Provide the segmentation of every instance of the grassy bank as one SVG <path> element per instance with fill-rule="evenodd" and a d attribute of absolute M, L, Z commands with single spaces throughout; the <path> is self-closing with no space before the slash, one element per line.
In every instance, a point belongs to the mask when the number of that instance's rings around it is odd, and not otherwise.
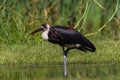
<path fill-rule="evenodd" d="M 38 44 L 30 44 L 26 45 L 28 44 L 21 45 L 15 44 L 17 45 L 2 45 L 0 49 L 1 49 L 0 52 L 0 64 L 32 64 L 47 63 L 51 63 L 49 64 L 53 63 L 60 64 L 58 63 L 62 64 L 63 62 L 63 57 L 62 50 L 58 45 L 54 45 L 49 43 L 43 42 L 42 42 Z M 95 53 L 88 52 L 86 53 L 76 50 L 70 51 L 68 57 L 67 61 L 69 62 L 67 63 L 98 63 L 115 62 L 120 62 L 120 57 L 119 59 L 120 55 L 120 41 L 106 40 L 98 40 L 94 42 L 96 46 L 97 50 Z"/>
<path fill-rule="evenodd" d="M 68 56 L 68 62 L 71 63 L 78 63 L 76 62 L 85 63 L 106 62 L 119 62 L 120 50 L 120 40 L 120 23 L 120 7 L 119 0 L 114 1 L 112 0 L 59 0 L 31 0 L 27 1 L 23 0 L 1 0 L 0 3 L 0 64 L 35 64 L 43 62 L 50 63 L 62 63 L 63 61 L 63 56 L 61 48 L 59 46 L 48 43 L 41 41 L 40 34 L 37 34 L 31 37 L 29 33 L 39 26 L 44 23 L 48 23 L 51 25 L 66 25 L 68 26 L 76 29 L 88 37 L 89 37 L 94 40 L 93 40 L 98 50 L 94 53 L 86 53 L 78 51 L 79 50 L 70 51 L 70 53 Z M 110 40 L 102 40 L 106 38 Z M 94 37 L 95 39 L 96 37 L 97 41 L 95 41 Z"/>

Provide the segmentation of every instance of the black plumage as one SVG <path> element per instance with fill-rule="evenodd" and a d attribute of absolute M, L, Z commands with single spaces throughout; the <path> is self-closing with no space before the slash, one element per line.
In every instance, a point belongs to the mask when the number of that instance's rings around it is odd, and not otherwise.
<path fill-rule="evenodd" d="M 67 53 L 68 51 L 72 49 L 76 49 L 81 50 L 85 52 L 89 51 L 94 52 L 96 49 L 93 44 L 92 42 L 91 42 L 79 32 L 76 30 L 66 26 L 58 26 L 60 25 L 50 27 L 48 24 L 43 24 L 42 26 L 30 33 L 33 34 L 41 30 L 43 31 L 42 38 L 43 36 L 43 40 L 45 38 L 47 40 L 52 43 L 59 44 L 61 47 L 62 45 L 63 51 Z M 64 47 L 68 47 L 67 48 L 65 51 Z"/>
<path fill-rule="evenodd" d="M 65 47 L 65 45 L 75 45 L 69 49 L 77 49 L 87 52 L 85 51 L 90 51 L 94 52 L 95 50 L 95 48 L 93 44 L 80 33 L 74 29 L 64 26 L 53 26 L 55 27 L 51 27 L 48 34 L 49 39 L 48 39 L 50 42 L 58 44 L 62 46 L 63 47 Z M 79 44 L 81 45 L 77 47 L 76 45 Z"/>
<path fill-rule="evenodd" d="M 64 55 L 64 73 L 65 77 L 67 74 L 66 61 L 67 57 L 66 59 L 68 51 L 74 49 L 82 50 L 82 51 L 86 52 L 88 51 L 95 52 L 96 49 L 92 42 L 91 42 L 79 32 L 76 30 L 66 26 L 58 26 L 60 25 L 50 27 L 48 24 L 44 24 L 37 29 L 30 33 L 31 34 L 33 34 L 39 31 L 43 31 L 42 34 L 42 38 L 43 40 L 47 40 L 52 43 L 57 44 L 58 44 L 62 47 Z M 66 47 L 67 49 L 64 48 Z"/>

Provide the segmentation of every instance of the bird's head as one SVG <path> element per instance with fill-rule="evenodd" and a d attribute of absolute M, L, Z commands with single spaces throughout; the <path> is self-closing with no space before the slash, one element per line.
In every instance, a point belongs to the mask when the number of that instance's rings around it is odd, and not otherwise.
<path fill-rule="evenodd" d="M 37 32 L 41 31 L 45 32 L 43 31 L 49 30 L 50 26 L 49 24 L 42 24 L 42 25 L 30 33 L 31 34 L 33 34 Z"/>

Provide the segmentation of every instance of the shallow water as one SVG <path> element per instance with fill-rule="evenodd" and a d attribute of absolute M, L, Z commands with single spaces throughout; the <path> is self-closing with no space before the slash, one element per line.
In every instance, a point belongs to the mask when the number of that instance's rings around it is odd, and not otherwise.
<path fill-rule="evenodd" d="M 0 80 L 74 80 L 72 79 L 77 80 L 108 80 L 106 79 L 111 80 L 120 80 L 120 64 L 110 63 L 108 64 L 68 64 L 67 66 L 67 70 L 68 74 L 66 78 L 64 75 L 64 72 L 63 65 L 55 65 L 51 64 L 47 65 L 29 65 L 23 66 L 19 65 L 21 66 L 15 65 L 14 66 L 4 65 L 0 66 Z"/>

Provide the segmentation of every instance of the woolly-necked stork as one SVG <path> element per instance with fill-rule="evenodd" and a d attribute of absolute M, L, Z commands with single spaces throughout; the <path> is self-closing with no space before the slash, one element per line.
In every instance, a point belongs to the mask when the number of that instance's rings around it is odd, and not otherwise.
<path fill-rule="evenodd" d="M 69 50 L 74 49 L 82 50 L 82 51 L 86 52 L 88 51 L 95 52 L 96 49 L 92 43 L 87 39 L 79 32 L 76 30 L 66 26 L 61 26 L 57 25 L 55 26 L 51 26 L 47 24 L 42 24 L 39 28 L 31 32 L 30 34 L 33 34 L 39 31 L 43 31 L 42 34 L 42 39 L 45 40 L 46 40 L 52 43 L 58 44 L 62 47 L 64 55 L 64 74 L 66 77 L 67 73 L 66 68 L 66 64 L 67 54 Z M 65 48 L 66 46 L 66 50 Z"/>

